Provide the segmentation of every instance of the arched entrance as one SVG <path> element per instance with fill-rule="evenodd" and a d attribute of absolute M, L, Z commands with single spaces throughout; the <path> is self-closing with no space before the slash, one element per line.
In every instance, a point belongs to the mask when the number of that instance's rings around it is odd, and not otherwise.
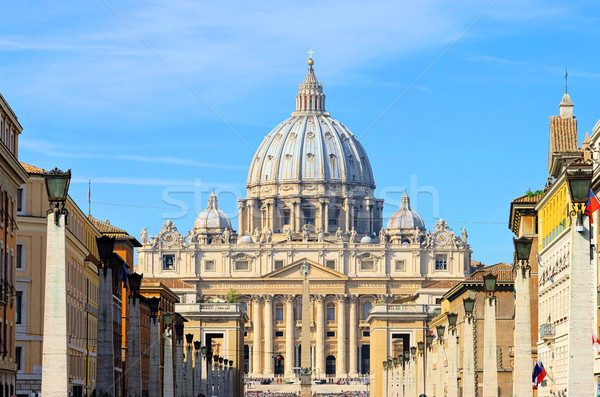
<path fill-rule="evenodd" d="M 330 376 L 334 376 L 336 372 L 336 359 L 334 356 L 330 355 L 326 357 L 326 375 Z"/>

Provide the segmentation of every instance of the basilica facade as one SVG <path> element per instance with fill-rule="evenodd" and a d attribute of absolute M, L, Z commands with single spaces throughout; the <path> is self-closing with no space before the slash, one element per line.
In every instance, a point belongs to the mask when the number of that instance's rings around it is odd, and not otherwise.
<path fill-rule="evenodd" d="M 245 359 L 243 370 L 253 377 L 271 377 L 278 374 L 293 379 L 300 364 L 300 332 L 310 332 L 313 377 L 352 377 L 369 373 L 373 331 L 368 320 L 376 304 L 410 308 L 418 305 L 426 311 L 435 310 L 450 281 L 461 281 L 469 273 L 471 252 L 465 229 L 457 234 L 441 219 L 428 231 L 421 217 L 411 209 L 409 196 L 405 193 L 399 210 L 383 225 L 383 200 L 375 198 L 375 181 L 366 151 L 346 126 L 331 117 L 326 110 L 322 83 L 317 82 L 311 58 L 306 79 L 299 86 L 295 111 L 266 136 L 251 162 L 247 183 L 247 197 L 238 201 L 239 221 L 236 232 L 223 211 L 219 210 L 217 194 L 210 194 L 207 208 L 199 214 L 191 231 L 182 234 L 169 219 L 156 236 L 148 236 L 146 229 L 141 232 L 142 247 L 138 249 L 138 270 L 145 278 L 164 280 L 178 295 L 182 304 L 223 300 L 235 289 L 249 320 L 243 325 Z M 401 350 L 406 350 L 423 336 L 425 324 L 415 325 L 409 314 L 405 325 L 401 319 L 383 334 L 387 338 L 399 338 Z M 310 263 L 311 330 L 301 330 L 302 266 Z M 273 355 L 283 355 L 284 366 L 276 366 Z"/>

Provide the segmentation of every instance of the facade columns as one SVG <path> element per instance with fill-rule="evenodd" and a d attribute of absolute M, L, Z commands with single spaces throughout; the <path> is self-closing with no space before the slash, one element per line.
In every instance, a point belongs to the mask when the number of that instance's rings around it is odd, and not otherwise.
<path fill-rule="evenodd" d="M 474 356 L 474 351 L 473 318 L 466 317 L 464 321 L 463 330 L 464 330 L 463 357 L 463 373 L 462 377 L 463 387 L 463 391 L 462 396 L 467 397 L 475 397 L 475 379 Z"/>
<path fill-rule="evenodd" d="M 264 295 L 264 324 L 265 328 L 264 343 L 264 377 L 270 378 L 274 376 L 274 362 L 272 358 L 273 352 L 273 295 Z"/>
<path fill-rule="evenodd" d="M 325 201 L 324 204 L 325 215 L 324 218 L 324 231 L 325 233 L 329 233 L 329 201 Z"/>
<path fill-rule="evenodd" d="M 496 299 L 493 297 L 487 297 L 484 302 L 484 347 L 483 378 L 483 397 L 497 397 L 498 393 L 497 355 L 496 328 Z"/>
<path fill-rule="evenodd" d="M 345 295 L 341 294 L 336 296 L 337 306 L 337 334 L 338 332 L 337 344 L 338 356 L 336 360 L 336 377 L 340 378 L 344 378 L 347 376 L 346 357 L 346 307 L 345 303 L 346 299 Z"/>
<path fill-rule="evenodd" d="M 252 366 L 252 377 L 262 377 L 261 364 L 261 350 L 262 352 L 261 345 L 262 317 L 261 296 L 253 296 L 252 299 L 253 323 L 253 343 Z"/>
<path fill-rule="evenodd" d="M 344 201 L 345 217 L 345 232 L 349 232 L 351 228 L 350 225 L 350 210 L 349 199 L 347 198 L 346 197 Z"/>
<path fill-rule="evenodd" d="M 530 292 L 528 270 L 523 262 L 519 265 L 515 266 L 514 277 L 514 285 L 516 293 L 515 308 L 515 321 L 514 341 L 515 351 L 513 375 L 513 395 L 518 396 L 530 397 L 533 395 L 530 376 L 528 376 L 532 366 L 531 343 L 530 297 Z"/>
<path fill-rule="evenodd" d="M 294 376 L 293 370 L 294 362 L 295 331 L 296 327 L 293 310 L 294 299 L 294 295 L 286 295 L 285 298 L 286 322 L 286 344 L 284 366 L 285 367 L 284 374 L 285 378 L 290 379 Z"/>
<path fill-rule="evenodd" d="M 324 342 L 325 334 L 324 327 L 325 323 L 324 310 L 324 295 L 314 295 L 314 299 L 316 304 L 316 317 L 314 321 L 316 325 L 316 363 L 315 367 L 319 370 L 318 376 L 324 378 L 325 370 L 326 370 L 325 363 L 325 359 Z"/>
<path fill-rule="evenodd" d="M 301 229 L 301 225 L 300 206 L 300 202 L 299 200 L 295 200 L 292 202 L 293 206 L 293 217 L 294 227 L 293 231 L 298 233 Z"/>
<path fill-rule="evenodd" d="M 350 296 L 349 319 L 349 370 L 348 377 L 354 377 L 358 376 L 357 365 L 357 331 L 358 327 L 357 314 L 357 296 L 354 295 Z"/>

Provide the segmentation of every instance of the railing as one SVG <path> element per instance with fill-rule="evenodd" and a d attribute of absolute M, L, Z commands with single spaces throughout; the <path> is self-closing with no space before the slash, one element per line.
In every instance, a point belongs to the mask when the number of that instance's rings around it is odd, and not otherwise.
<path fill-rule="evenodd" d="M 379 313 L 427 313 L 433 308 L 429 305 L 419 304 L 376 304 L 373 308 L 371 312 L 372 314 Z"/>
<path fill-rule="evenodd" d="M 540 338 L 544 340 L 554 339 L 555 333 L 555 328 L 554 324 L 546 323 L 548 324 L 542 324 L 539 331 L 540 333 Z"/>

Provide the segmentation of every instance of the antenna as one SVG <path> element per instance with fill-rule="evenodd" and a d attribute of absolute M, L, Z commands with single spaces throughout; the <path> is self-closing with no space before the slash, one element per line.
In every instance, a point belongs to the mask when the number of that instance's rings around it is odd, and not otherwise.
<path fill-rule="evenodd" d="M 88 216 L 92 215 L 91 214 L 91 179 L 89 179 L 88 184 Z"/>
<path fill-rule="evenodd" d="M 568 75 L 567 66 L 565 66 L 565 93 L 568 93 Z"/>

